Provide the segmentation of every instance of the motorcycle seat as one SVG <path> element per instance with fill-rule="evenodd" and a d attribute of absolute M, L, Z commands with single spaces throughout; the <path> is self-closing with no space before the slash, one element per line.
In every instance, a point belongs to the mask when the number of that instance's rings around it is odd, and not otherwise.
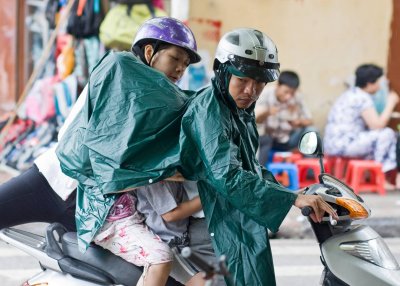
<path fill-rule="evenodd" d="M 62 250 L 65 255 L 72 258 L 83 262 L 103 271 L 108 276 L 113 279 L 115 284 L 120 284 L 130 286 L 134 286 L 138 280 L 142 273 L 142 269 L 113 254 L 109 251 L 93 244 L 89 246 L 89 247 L 85 253 L 79 252 L 78 245 L 77 236 L 75 232 L 67 232 L 62 237 Z"/>
<path fill-rule="evenodd" d="M 74 232 L 67 232 L 62 237 L 62 248 L 64 255 L 94 267 L 102 272 L 111 279 L 113 284 L 120 284 L 128 286 L 135 286 L 142 273 L 142 267 L 136 266 L 117 256 L 97 245 L 91 244 L 85 253 L 81 253 L 78 248 L 77 234 Z M 167 285 L 172 286 L 182 285 L 171 278 L 168 281 Z"/>

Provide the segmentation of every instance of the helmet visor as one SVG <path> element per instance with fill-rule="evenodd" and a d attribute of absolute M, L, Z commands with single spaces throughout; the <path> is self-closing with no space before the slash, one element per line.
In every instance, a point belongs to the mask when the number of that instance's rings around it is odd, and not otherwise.
<path fill-rule="evenodd" d="M 277 80 L 280 74 L 279 69 L 280 64 L 278 63 L 262 62 L 241 57 L 231 55 L 228 57 L 230 62 L 233 66 L 247 77 L 251 78 L 258 81 L 268 83 Z"/>

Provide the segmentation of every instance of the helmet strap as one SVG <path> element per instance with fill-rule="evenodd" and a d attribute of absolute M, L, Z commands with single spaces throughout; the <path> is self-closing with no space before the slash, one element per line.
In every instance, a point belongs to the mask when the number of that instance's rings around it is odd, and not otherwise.
<path fill-rule="evenodd" d="M 157 40 L 158 41 L 154 42 L 145 43 L 140 46 L 133 46 L 132 48 L 132 52 L 141 59 L 142 62 L 149 66 L 152 60 L 156 53 L 162 49 L 161 46 L 161 42 Z M 153 50 L 152 54 L 149 60 L 148 62 L 145 56 L 145 47 L 150 44 L 152 46 Z"/>
<path fill-rule="evenodd" d="M 226 102 L 227 105 L 232 107 L 236 107 L 236 105 L 231 96 L 229 92 L 229 83 L 232 76 L 232 72 L 229 72 L 229 68 L 230 64 L 223 63 L 219 63 L 218 67 L 214 70 L 215 74 L 216 84 L 217 82 L 217 87 L 220 91 L 222 95 L 229 95 L 229 99 L 224 96 L 222 96 L 222 100 Z"/>
<path fill-rule="evenodd" d="M 146 63 L 150 66 L 152 60 L 155 55 L 160 49 L 160 42 L 158 39 L 156 42 L 151 44 L 153 48 L 153 52 L 151 57 L 150 58 L 148 63 Z"/>
<path fill-rule="evenodd" d="M 139 57 L 141 61 L 147 65 L 149 65 L 146 60 L 145 56 L 144 55 L 144 47 L 134 46 L 132 48 L 132 52 L 137 56 Z"/>

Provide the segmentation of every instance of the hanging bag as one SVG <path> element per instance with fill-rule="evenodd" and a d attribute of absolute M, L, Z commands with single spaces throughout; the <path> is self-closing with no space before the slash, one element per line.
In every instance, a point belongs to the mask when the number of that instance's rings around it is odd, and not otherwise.
<path fill-rule="evenodd" d="M 132 10 L 133 5 L 142 4 L 148 5 L 147 6 L 153 18 L 154 16 L 155 18 L 155 9 L 153 4 L 151 0 L 115 0 L 112 2 L 115 2 L 119 4 L 127 5 L 128 6 L 128 10 L 127 12 L 128 16 L 130 13 L 131 8 Z"/>
<path fill-rule="evenodd" d="M 100 32 L 99 36 L 101 41 L 107 48 L 121 50 L 130 50 L 134 38 L 140 26 L 147 20 L 153 17 L 152 13 L 148 5 L 140 4 L 136 5 L 128 4 L 117 4 L 108 12 L 100 27 Z M 166 14 L 163 10 L 153 7 L 155 16 L 166 16 Z"/>
<path fill-rule="evenodd" d="M 100 3 L 101 0 L 76 0 L 72 9 L 72 13 L 68 21 L 67 28 L 67 32 L 72 35 L 79 39 L 88 37 L 98 35 L 99 31 L 100 24 L 103 19 L 103 14 Z"/>
<path fill-rule="evenodd" d="M 56 16 L 59 11 L 59 1 L 57 0 L 48 0 L 48 1 L 45 8 L 45 16 L 49 24 L 50 29 L 54 29 L 56 26 Z"/>

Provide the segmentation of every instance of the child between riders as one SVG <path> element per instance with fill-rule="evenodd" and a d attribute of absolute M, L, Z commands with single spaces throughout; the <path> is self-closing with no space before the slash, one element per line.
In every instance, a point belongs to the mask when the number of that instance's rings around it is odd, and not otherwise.
<path fill-rule="evenodd" d="M 144 266 L 143 274 L 136 285 L 165 285 L 172 268 L 173 254 L 170 247 L 176 246 L 181 247 L 188 246 L 188 230 L 189 216 L 201 210 L 202 206 L 199 197 L 188 200 L 182 183 L 169 181 L 162 181 L 151 185 L 139 188 L 135 191 L 123 194 L 114 204 L 104 225 L 95 238 L 94 242 L 137 266 Z M 203 285 L 200 275 L 196 275 L 185 285 Z"/>
<path fill-rule="evenodd" d="M 188 217 L 202 208 L 199 197 L 188 200 L 185 192 L 181 183 L 167 181 L 163 181 L 151 185 L 139 188 L 131 193 L 125 193 L 118 198 L 111 209 L 104 225 L 94 238 L 94 242 L 126 260 L 138 266 L 144 266 L 144 271 L 137 285 L 165 285 L 170 272 L 173 258 L 172 252 L 167 243 L 172 242 L 179 245 L 187 245 L 187 239 Z M 190 50 L 184 40 L 179 41 L 173 37 L 179 37 L 180 33 L 191 36 L 194 43 L 194 38 L 190 30 L 177 20 L 169 18 L 155 18 L 146 22 L 138 32 L 131 50 L 144 62 L 150 66 L 164 73 L 171 81 L 176 82 L 181 78 L 187 66 L 200 60 L 194 48 Z M 199 275 L 195 275 L 187 284 L 192 285 L 197 279 L 201 280 Z"/>

